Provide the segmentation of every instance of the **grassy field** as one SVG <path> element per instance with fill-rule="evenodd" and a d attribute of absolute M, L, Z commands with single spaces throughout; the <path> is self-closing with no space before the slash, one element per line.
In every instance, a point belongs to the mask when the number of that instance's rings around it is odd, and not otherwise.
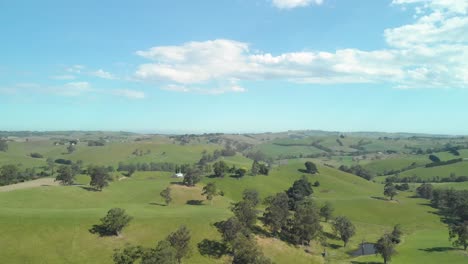
<path fill-rule="evenodd" d="M 206 238 L 220 240 L 220 235 L 212 224 L 233 215 L 229 209 L 231 203 L 240 200 L 244 189 L 252 188 L 258 190 L 263 198 L 289 188 L 293 182 L 304 175 L 301 171 L 307 159 L 293 159 L 271 168 L 269 175 L 247 176 L 239 179 L 228 176 L 221 178 L 205 177 L 196 187 L 190 188 L 179 185 L 180 179 L 171 178 L 171 172 L 137 172 L 128 179 L 115 172 L 115 181 L 101 192 L 89 191 L 89 176 L 79 175 L 75 186 L 38 186 L 0 192 L 0 263 L 112 263 L 112 250 L 128 243 L 152 246 L 184 223 L 191 229 L 193 254 L 183 263 L 228 263 L 228 257 L 216 259 L 200 255 L 195 244 Z M 266 255 L 278 263 L 382 263 L 382 258 L 375 256 L 350 257 L 349 253 L 357 249 L 361 241 L 374 242 L 386 232 L 390 232 L 395 224 L 401 224 L 405 234 L 392 263 L 435 263 L 466 263 L 468 259 L 467 253 L 452 247 L 448 239 L 447 227 L 426 200 L 414 198 L 414 192 L 400 192 L 392 202 L 383 197 L 383 185 L 326 166 L 318 165 L 319 174 L 305 176 L 312 182 L 319 181 L 321 186 L 315 187 L 313 196 L 318 206 L 329 201 L 335 208 L 335 214 L 349 217 L 356 226 L 358 231 L 346 248 L 330 234 L 327 259 L 322 257 L 323 247 L 314 241 L 310 255 L 301 247 L 296 247 L 269 237 L 258 236 L 257 240 Z M 23 163 L 23 167 L 43 166 L 47 157 L 82 160 L 87 164 L 117 165 L 118 161 L 131 162 L 171 162 L 180 164 L 197 162 L 204 150 L 211 152 L 224 146 L 202 140 L 180 145 L 165 137 L 154 136 L 142 141 L 112 141 L 103 147 L 89 147 L 85 144 L 78 144 L 76 152 L 64 155 L 65 146 L 53 146 L 53 140 L 36 140 L 28 142 L 10 142 L 8 152 L 0 152 L 0 164 Z M 87 231 L 113 207 L 122 207 L 134 218 L 121 237 L 99 237 Z M 362 160 L 358 163 L 375 173 L 390 169 L 400 169 L 414 162 L 422 166 L 427 160 L 427 155 L 400 154 L 379 160 Z M 405 172 L 400 175 L 447 176 L 453 171 L 458 175 L 468 175 L 468 161 L 429 169 L 418 168 Z M 272 157 L 290 153 L 301 153 L 305 148 L 313 153 L 321 151 L 313 147 L 301 146 L 282 146 L 266 143 L 260 140 L 270 135 L 261 135 L 255 148 L 260 148 Z M 201 193 L 203 185 L 214 181 L 225 196 L 216 196 L 212 204 L 204 200 Z M 229 164 L 249 169 L 253 161 L 239 154 L 221 158 Z M 317 163 L 344 164 L 356 164 L 352 156 L 331 156 Z M 159 191 L 171 185 L 174 202 L 168 206 L 163 206 Z M 468 182 L 434 184 L 436 188 L 468 189 Z M 355 138 L 347 137 L 343 139 L 346 146 L 360 142 Z M 136 156 L 131 153 L 136 149 L 150 151 L 148 155 Z M 44 155 L 45 159 L 33 159 L 28 156 L 33 151 Z M 328 147 L 333 147 L 334 135 L 321 142 Z M 203 200 L 201 205 L 186 204 L 190 200 Z M 331 233 L 330 223 L 322 223 L 326 232 Z M 449 152 L 438 155 L 443 159 L 451 159 Z M 412 191 L 420 184 L 411 184 Z M 468 152 L 463 150 L 460 155 L 464 157 Z M 383 141 L 373 138 L 372 142 Z"/>

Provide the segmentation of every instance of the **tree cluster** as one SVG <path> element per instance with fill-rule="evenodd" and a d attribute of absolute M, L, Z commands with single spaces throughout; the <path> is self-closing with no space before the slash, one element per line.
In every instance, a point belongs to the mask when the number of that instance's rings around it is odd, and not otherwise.
<path fill-rule="evenodd" d="M 191 252 L 191 248 L 190 244 L 191 238 L 190 230 L 186 226 L 181 226 L 174 232 L 169 235 L 163 240 L 158 242 L 155 248 L 147 248 L 140 246 L 133 246 L 128 244 L 123 248 L 114 250 L 113 259 L 115 264 L 132 264 L 136 263 L 145 264 L 173 264 L 182 263 L 182 259 L 190 256 Z"/>
<path fill-rule="evenodd" d="M 373 177 L 373 175 L 367 170 L 360 165 L 354 165 L 350 167 L 343 165 L 342 164 L 339 168 L 339 170 L 356 175 L 363 178 L 367 180 L 371 180 Z"/>

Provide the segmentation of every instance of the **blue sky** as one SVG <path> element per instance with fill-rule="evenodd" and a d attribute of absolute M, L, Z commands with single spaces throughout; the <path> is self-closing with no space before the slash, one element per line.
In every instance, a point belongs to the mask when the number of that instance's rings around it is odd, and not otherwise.
<path fill-rule="evenodd" d="M 168 132 L 254 132 L 311 129 L 350 131 L 424 132 L 431 133 L 468 134 L 468 0 L 267 0 L 153 1 L 25 1 L 0 1 L 0 130 L 112 130 Z"/>

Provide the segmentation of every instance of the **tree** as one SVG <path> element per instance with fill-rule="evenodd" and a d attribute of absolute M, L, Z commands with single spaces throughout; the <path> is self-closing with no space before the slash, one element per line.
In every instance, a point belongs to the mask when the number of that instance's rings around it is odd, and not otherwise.
<path fill-rule="evenodd" d="M 57 172 L 58 172 L 58 176 L 57 174 L 55 181 L 60 181 L 62 185 L 69 185 L 73 184 L 74 180 L 74 175 L 72 169 L 68 166 L 67 166 L 64 165 L 60 166 Z"/>
<path fill-rule="evenodd" d="M 244 225 L 236 218 L 238 217 L 230 217 L 230 218 L 224 221 L 215 224 L 218 230 L 221 234 L 224 241 L 228 243 L 231 243 L 237 236 L 240 233 L 247 235 L 250 233 L 248 229 L 246 229 Z"/>
<path fill-rule="evenodd" d="M 113 260 L 115 264 L 131 264 L 135 263 L 136 260 L 142 257 L 144 250 L 141 246 L 133 246 L 129 244 L 126 244 L 124 248 L 120 249 L 114 249 Z"/>
<path fill-rule="evenodd" d="M 175 256 L 179 264 L 180 262 L 181 264 L 181 259 L 188 256 L 191 252 L 190 244 L 191 236 L 189 229 L 186 226 L 182 226 L 174 232 L 169 235 L 166 240 L 168 241 L 175 250 L 176 253 Z"/>
<path fill-rule="evenodd" d="M 88 169 L 88 173 L 91 178 L 90 185 L 94 187 L 101 192 L 104 187 L 108 186 L 108 182 L 112 179 L 106 167 L 102 166 L 90 166 Z"/>
<path fill-rule="evenodd" d="M 237 177 L 237 178 L 241 178 L 244 177 L 247 172 L 247 170 L 243 168 L 238 168 L 235 172 L 235 173 Z"/>
<path fill-rule="evenodd" d="M 320 222 L 318 211 L 312 199 L 305 199 L 297 204 L 297 206 L 292 223 L 292 228 L 290 232 L 292 236 L 292 240 L 297 244 L 302 244 L 304 243 L 309 244 L 311 240 L 317 237 L 321 233 L 322 229 Z"/>
<path fill-rule="evenodd" d="M 270 229 L 274 235 L 277 235 L 282 228 L 286 226 L 290 214 L 289 212 L 288 201 L 289 201 L 288 197 L 285 192 L 280 192 L 273 196 L 266 198 L 266 204 L 267 206 L 263 215 L 263 220 L 265 225 L 270 228 Z"/>
<path fill-rule="evenodd" d="M 158 244 L 156 248 L 148 250 L 144 253 L 142 257 L 141 264 L 176 264 L 177 262 L 177 254 L 176 249 L 172 246 L 170 242 L 166 240 L 161 240 Z"/>
<path fill-rule="evenodd" d="M 8 145 L 7 141 L 8 140 L 0 139 L 0 151 L 6 152 L 8 149 Z"/>
<path fill-rule="evenodd" d="M 432 199 L 433 197 L 433 188 L 432 184 L 427 183 L 423 183 L 423 184 L 419 186 L 416 190 L 417 193 L 419 197 L 427 199 Z"/>
<path fill-rule="evenodd" d="M 93 226 L 90 230 L 91 233 L 97 233 L 103 236 L 113 235 L 118 236 L 124 227 L 126 227 L 132 219 L 132 217 L 126 214 L 125 210 L 120 208 L 113 208 L 108 211 L 106 216 L 100 219 L 101 224 L 97 225 L 93 225 Z"/>
<path fill-rule="evenodd" d="M 312 194 L 313 192 L 312 186 L 305 176 L 304 175 L 301 179 L 297 180 L 294 182 L 292 187 L 291 187 L 287 190 L 287 194 L 289 198 L 289 208 L 294 211 L 296 204 Z"/>
<path fill-rule="evenodd" d="M 393 201 L 393 197 L 398 194 L 397 190 L 393 184 L 394 183 L 387 183 L 384 188 L 384 194 L 385 196 L 389 196 L 391 201 L 392 199 Z"/>
<path fill-rule="evenodd" d="M 400 224 L 396 224 L 398 225 L 395 225 L 391 233 L 390 234 L 391 239 L 393 243 L 398 244 L 401 242 L 401 237 L 403 233 L 402 229 Z"/>
<path fill-rule="evenodd" d="M 216 177 L 224 177 L 225 173 L 227 172 L 229 168 L 227 164 L 223 161 L 219 161 L 213 164 L 213 170 Z"/>
<path fill-rule="evenodd" d="M 233 259 L 232 264 L 271 264 L 271 261 L 265 257 L 255 241 L 252 239 L 241 234 L 236 237 L 232 244 L 233 252 Z"/>
<path fill-rule="evenodd" d="M 234 204 L 231 208 L 231 209 L 234 214 L 238 219 L 245 227 L 250 228 L 254 226 L 257 220 L 257 216 L 256 211 L 253 204 L 249 201 L 244 200 Z"/>
<path fill-rule="evenodd" d="M 171 194 L 171 189 L 168 187 L 166 188 L 160 192 L 160 195 L 164 200 L 166 204 L 166 205 L 170 205 L 168 204 L 172 201 Z"/>
<path fill-rule="evenodd" d="M 392 241 L 391 235 L 387 234 L 384 235 L 384 236 L 380 238 L 374 246 L 376 253 L 381 255 L 382 256 L 384 260 L 384 264 L 391 260 L 392 256 L 396 254 L 395 248 L 395 244 Z"/>
<path fill-rule="evenodd" d="M 200 182 L 201 178 L 201 172 L 198 168 L 194 167 L 190 167 L 186 169 L 184 177 L 183 182 L 186 186 L 192 187 L 195 186 L 196 183 Z"/>
<path fill-rule="evenodd" d="M 336 235 L 337 234 L 344 243 L 345 248 L 350 238 L 355 235 L 355 227 L 352 223 L 347 217 L 343 216 L 338 216 L 335 220 L 332 226 L 332 227 L 334 231 Z"/>
<path fill-rule="evenodd" d="M 305 161 L 306 172 L 312 174 L 314 174 L 318 172 L 318 170 L 316 166 L 313 162 L 309 161 L 307 161 L 306 163 Z"/>
<path fill-rule="evenodd" d="M 315 181 L 313 185 L 315 187 L 319 187 L 320 186 L 320 182 L 319 181 Z"/>
<path fill-rule="evenodd" d="M 432 162 L 436 163 L 441 161 L 440 158 L 435 155 L 431 154 L 430 156 L 429 154 L 429 158 Z"/>
<path fill-rule="evenodd" d="M 334 211 L 334 209 L 330 202 L 326 202 L 320 209 L 320 216 L 324 218 L 326 223 L 329 219 L 331 219 Z"/>
<path fill-rule="evenodd" d="M 251 168 L 251 174 L 254 175 L 254 176 L 258 174 L 260 169 L 260 165 L 258 161 L 256 160 L 254 160 L 254 161 Z"/>
<path fill-rule="evenodd" d="M 449 228 L 449 239 L 454 241 L 452 242 L 454 246 L 462 246 L 464 250 L 467 250 L 468 246 L 468 221 L 464 221 L 459 223 L 450 225 Z"/>
<path fill-rule="evenodd" d="M 210 200 L 210 201 L 212 205 L 212 201 L 213 197 L 217 195 L 217 188 L 215 183 L 211 182 L 212 183 L 209 183 L 205 186 L 203 188 L 202 195 L 206 196 L 207 199 Z"/>
<path fill-rule="evenodd" d="M 71 167 L 73 175 L 81 174 L 82 170 L 83 162 L 82 160 L 78 160 L 78 161 L 72 164 Z"/>
<path fill-rule="evenodd" d="M 49 170 L 51 175 L 55 174 L 54 173 L 54 171 L 55 163 L 53 159 L 49 157 L 49 158 L 46 159 L 46 161 L 48 169 Z"/>
<path fill-rule="evenodd" d="M 260 199 L 258 191 L 254 189 L 245 189 L 243 192 L 243 200 L 251 202 L 254 207 L 255 207 L 260 203 Z"/>
<path fill-rule="evenodd" d="M 19 174 L 19 170 L 17 166 L 15 165 L 3 165 L 0 170 L 0 186 L 3 185 L 7 185 L 16 182 L 18 178 Z"/>
<path fill-rule="evenodd" d="M 69 144 L 69 147 L 68 145 L 67 150 L 68 154 L 69 154 L 73 153 L 76 149 L 76 148 L 73 144 Z"/>

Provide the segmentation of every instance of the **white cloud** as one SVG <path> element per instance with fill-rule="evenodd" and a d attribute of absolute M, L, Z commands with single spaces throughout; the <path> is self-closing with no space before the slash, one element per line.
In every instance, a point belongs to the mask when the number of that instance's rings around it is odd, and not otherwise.
<path fill-rule="evenodd" d="M 54 87 L 46 89 L 54 93 L 58 95 L 75 97 L 73 96 L 79 96 L 85 93 L 87 93 L 93 91 L 93 90 L 88 82 L 69 82 L 71 83 L 66 83 L 65 85 L 58 87 Z"/>
<path fill-rule="evenodd" d="M 67 68 L 66 69 L 67 72 L 76 74 L 80 74 L 85 67 L 82 65 L 74 65 L 72 66 L 71 66 Z"/>
<path fill-rule="evenodd" d="M 290 9 L 299 7 L 303 7 L 308 6 L 312 4 L 321 5 L 323 2 L 323 0 L 272 0 L 272 4 L 276 7 L 282 9 Z"/>
<path fill-rule="evenodd" d="M 188 93 L 190 92 L 192 93 L 207 94 L 215 95 L 229 93 L 243 93 L 247 91 L 247 89 L 238 85 L 234 84 L 226 86 L 217 87 L 215 88 L 197 87 L 171 84 L 166 86 L 162 88 L 164 90 L 171 91 Z"/>
<path fill-rule="evenodd" d="M 132 99 L 144 99 L 145 97 L 145 93 L 140 91 L 131 90 L 127 89 L 116 89 L 112 91 L 112 94 L 125 97 Z"/>
<path fill-rule="evenodd" d="M 97 77 L 105 79 L 115 79 L 115 76 L 109 72 L 104 71 L 103 69 L 99 69 L 99 70 L 92 72 L 91 74 Z"/>
<path fill-rule="evenodd" d="M 199 42 L 190 42 L 177 46 L 158 46 L 145 51 L 137 51 L 138 55 L 150 61 L 139 66 L 135 74 L 136 78 L 143 81 L 154 82 L 171 91 L 209 93 L 221 93 L 239 91 L 245 91 L 245 88 L 234 89 L 233 87 L 242 87 L 241 83 L 247 81 L 277 80 L 301 83 L 332 84 L 371 83 L 392 85 L 401 88 L 468 88 L 468 27 L 468 20 L 463 11 L 468 1 L 464 0 L 393 0 L 394 5 L 412 5 L 416 8 L 424 9 L 421 16 L 415 19 L 413 23 L 385 30 L 383 34 L 388 45 L 385 49 L 367 51 L 356 49 L 341 49 L 334 52 L 314 51 L 299 51 L 274 55 L 267 52 L 253 52 L 248 43 L 222 39 Z"/>

